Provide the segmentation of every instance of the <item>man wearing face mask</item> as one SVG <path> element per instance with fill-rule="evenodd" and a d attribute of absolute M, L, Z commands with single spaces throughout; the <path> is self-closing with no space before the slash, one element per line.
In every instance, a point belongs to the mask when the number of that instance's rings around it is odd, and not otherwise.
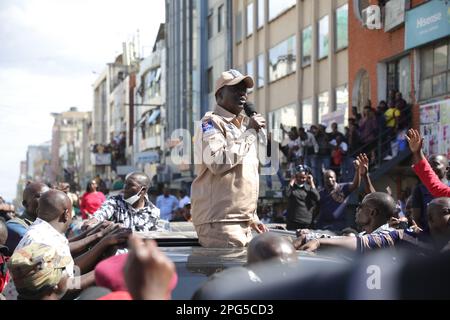
<path fill-rule="evenodd" d="M 313 217 L 313 211 L 317 209 L 320 200 L 320 196 L 315 186 L 313 178 L 308 167 L 302 165 L 296 166 L 296 172 L 295 176 L 291 181 L 286 191 L 286 196 L 288 200 L 287 213 L 287 230 L 293 230 L 310 228 Z"/>
<path fill-rule="evenodd" d="M 102 205 L 100 209 L 95 212 L 92 218 L 84 224 L 88 227 L 94 225 L 106 220 L 120 224 L 125 228 L 129 228 L 137 232 L 144 232 L 157 230 L 157 224 L 160 217 L 160 210 L 147 198 L 147 192 L 150 185 L 150 178 L 144 173 L 135 172 L 128 175 L 125 180 L 124 194 L 111 197 Z"/>

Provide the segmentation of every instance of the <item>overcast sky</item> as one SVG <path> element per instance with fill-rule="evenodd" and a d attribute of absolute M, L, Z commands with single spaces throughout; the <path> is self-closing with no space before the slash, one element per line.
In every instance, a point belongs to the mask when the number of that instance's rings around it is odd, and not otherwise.
<path fill-rule="evenodd" d="M 131 41 L 139 29 L 141 46 L 145 55 L 149 53 L 154 42 L 160 23 L 164 22 L 165 15 L 164 0 L 0 0 L 0 167 L 0 194 L 9 201 L 13 200 L 16 194 L 16 185 L 19 177 L 20 161 L 25 160 L 27 145 L 37 145 L 51 140 L 52 118 L 49 113 L 67 111 L 71 106 L 76 106 L 82 111 L 92 110 L 92 85 L 107 63 L 112 62 L 122 49 L 122 42 Z"/>

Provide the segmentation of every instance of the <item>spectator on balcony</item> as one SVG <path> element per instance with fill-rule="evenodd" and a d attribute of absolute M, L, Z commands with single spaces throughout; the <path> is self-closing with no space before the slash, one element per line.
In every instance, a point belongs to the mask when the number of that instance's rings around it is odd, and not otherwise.
<path fill-rule="evenodd" d="M 331 146 L 329 142 L 330 142 L 327 135 L 325 131 L 327 126 L 323 125 L 320 125 L 317 127 L 312 125 L 311 129 L 315 137 L 318 144 L 319 148 L 318 152 L 312 157 L 312 168 L 314 177 L 317 181 L 319 187 L 323 186 L 323 170 L 329 169 L 330 167 Z"/>
<path fill-rule="evenodd" d="M 401 92 L 396 92 L 395 97 L 395 105 L 400 112 L 401 115 L 399 121 L 399 129 L 402 130 L 408 127 L 409 127 L 408 118 L 408 111 L 407 113 L 408 106 L 407 101 L 403 99 L 402 94 Z"/>
<path fill-rule="evenodd" d="M 396 100 L 396 96 L 397 90 L 393 89 L 390 89 L 388 93 L 387 104 L 389 107 L 393 105 L 395 105 Z"/>
<path fill-rule="evenodd" d="M 179 205 L 179 201 L 178 200 L 175 196 L 170 194 L 170 192 L 168 188 L 164 188 L 163 193 L 162 195 L 158 196 L 156 202 L 156 206 L 160 209 L 161 215 L 161 219 L 169 221 L 174 217 L 175 213 L 178 209 Z"/>
<path fill-rule="evenodd" d="M 304 164 L 305 164 L 310 167 L 312 167 L 312 159 L 315 154 L 319 152 L 319 146 L 317 142 L 313 133 L 305 131 L 305 129 L 300 127 L 299 131 L 300 141 L 303 151 Z"/>
<path fill-rule="evenodd" d="M 338 176 L 338 180 L 340 181 L 341 176 L 348 170 L 346 166 L 347 164 L 346 159 L 348 151 L 348 146 L 344 139 L 342 135 L 337 135 L 335 139 L 333 139 L 330 143 L 333 147 L 331 155 L 331 164 L 330 168 L 336 172 Z"/>
<path fill-rule="evenodd" d="M 101 192 L 97 190 L 97 184 L 94 179 L 87 184 L 86 191 L 81 198 L 80 209 L 82 216 L 83 220 L 89 219 L 91 215 L 93 215 L 101 206 L 106 200 L 105 195 Z"/>
<path fill-rule="evenodd" d="M 329 134 L 328 132 L 329 141 L 331 141 L 335 140 L 337 136 L 341 136 L 343 139 L 344 135 L 344 134 L 338 131 L 338 124 L 335 122 L 331 124 L 331 128 L 332 130 Z"/>
<path fill-rule="evenodd" d="M 370 106 L 365 106 L 363 113 L 363 117 L 359 123 L 360 129 L 360 133 L 361 141 L 364 146 L 363 152 L 369 155 L 370 160 L 372 164 L 375 160 L 375 153 L 376 141 L 378 134 L 378 126 L 377 119 L 373 110 Z"/>
<path fill-rule="evenodd" d="M 399 121 L 401 114 L 397 107 L 396 109 L 395 103 L 394 105 L 390 105 L 388 109 L 385 114 L 386 124 L 386 128 L 387 144 L 389 152 L 388 156 L 385 157 L 384 160 L 390 160 L 395 156 L 392 149 L 391 144 L 392 141 L 396 139 L 396 137 L 399 125 Z"/>

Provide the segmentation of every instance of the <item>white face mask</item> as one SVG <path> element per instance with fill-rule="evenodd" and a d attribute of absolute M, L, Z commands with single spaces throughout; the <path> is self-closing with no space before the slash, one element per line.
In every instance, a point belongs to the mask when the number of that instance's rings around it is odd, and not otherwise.
<path fill-rule="evenodd" d="M 142 187 L 139 192 L 136 194 L 126 199 L 123 200 L 132 206 L 140 199 L 140 193 L 143 189 Z"/>

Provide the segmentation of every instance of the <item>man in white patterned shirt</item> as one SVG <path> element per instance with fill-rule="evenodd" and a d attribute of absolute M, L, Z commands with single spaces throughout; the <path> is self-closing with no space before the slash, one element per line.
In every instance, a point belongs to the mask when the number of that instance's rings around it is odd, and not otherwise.
<path fill-rule="evenodd" d="M 124 194 L 112 197 L 103 203 L 102 207 L 94 213 L 93 217 L 84 224 L 89 227 L 106 220 L 121 224 L 124 228 L 129 228 L 137 232 L 145 232 L 157 230 L 158 221 L 160 217 L 160 210 L 147 198 L 147 192 L 150 185 L 150 178 L 144 173 L 135 172 L 128 175 L 125 180 Z"/>

